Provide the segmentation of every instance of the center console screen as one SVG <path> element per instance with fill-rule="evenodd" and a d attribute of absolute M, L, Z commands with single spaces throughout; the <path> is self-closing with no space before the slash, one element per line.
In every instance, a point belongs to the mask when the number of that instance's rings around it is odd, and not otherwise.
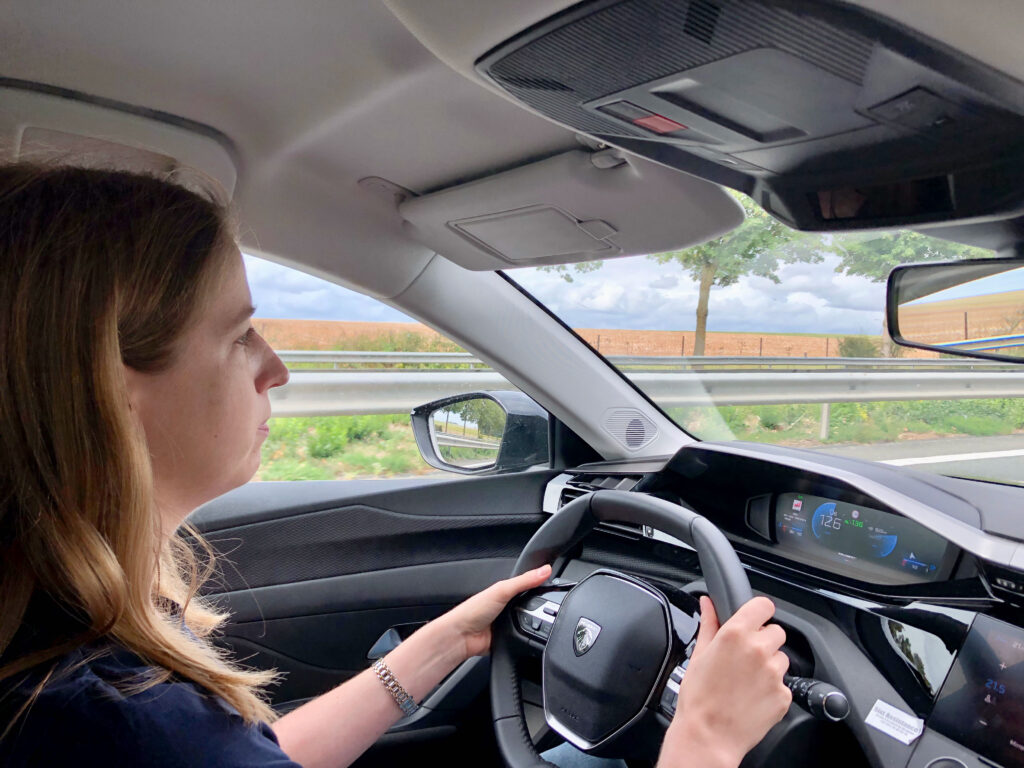
<path fill-rule="evenodd" d="M 931 716 L 926 723 L 929 727 L 985 757 L 1005 766 L 1024 766 L 1024 630 L 980 614 L 976 618 L 962 648 L 941 689 Z"/>
<path fill-rule="evenodd" d="M 830 570 L 839 570 L 848 575 L 867 581 L 879 578 L 898 583 L 910 583 L 945 578 L 944 564 L 949 545 L 944 538 L 909 519 L 884 511 L 832 499 L 797 493 L 783 493 L 778 496 L 775 517 L 775 536 L 779 548 L 807 562 L 826 564 Z"/>

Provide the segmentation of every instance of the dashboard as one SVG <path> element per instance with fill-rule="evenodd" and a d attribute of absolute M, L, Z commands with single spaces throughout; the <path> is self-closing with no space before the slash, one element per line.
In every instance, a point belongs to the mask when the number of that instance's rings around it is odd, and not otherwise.
<path fill-rule="evenodd" d="M 791 673 L 818 678 L 846 691 L 853 712 L 846 724 L 809 724 L 797 715 L 789 716 L 743 765 L 815 765 L 827 757 L 831 766 L 874 766 L 918 768 L 981 768 L 1024 765 L 1024 520 L 1016 522 L 1006 514 L 1024 507 L 1024 489 L 942 477 L 800 450 L 740 443 L 696 443 L 665 459 L 585 465 L 565 472 L 550 482 L 543 502 L 546 513 L 591 490 L 612 489 L 652 494 L 698 511 L 726 533 L 747 569 L 753 588 L 776 601 L 777 619 L 787 631 Z M 687 588 L 700 588 L 699 564 L 694 553 L 676 539 L 644 526 L 604 522 L 568 560 L 564 575 L 575 580 L 598 567 L 613 567 Z"/>

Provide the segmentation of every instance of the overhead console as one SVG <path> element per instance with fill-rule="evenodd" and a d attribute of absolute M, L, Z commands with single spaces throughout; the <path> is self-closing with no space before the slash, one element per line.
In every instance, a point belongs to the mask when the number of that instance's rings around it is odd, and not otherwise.
<path fill-rule="evenodd" d="M 742 190 L 783 221 L 803 230 L 822 230 L 903 225 L 1019 213 L 1024 207 L 1024 84 L 866 11 L 828 2 L 780 2 L 773 0 L 605 0 L 582 4 L 527 31 L 482 57 L 476 70 L 522 103 L 569 127 L 658 162 Z"/>

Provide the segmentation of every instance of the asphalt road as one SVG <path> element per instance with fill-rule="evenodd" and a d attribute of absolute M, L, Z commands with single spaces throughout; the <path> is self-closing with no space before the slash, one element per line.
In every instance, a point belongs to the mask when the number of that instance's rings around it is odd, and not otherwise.
<path fill-rule="evenodd" d="M 909 440 L 892 443 L 864 445 L 831 446 L 819 450 L 828 453 L 862 459 L 878 461 L 919 470 L 954 476 L 993 480 L 1024 485 L 1024 435 L 1003 435 L 990 437 L 948 437 L 924 440 Z"/>

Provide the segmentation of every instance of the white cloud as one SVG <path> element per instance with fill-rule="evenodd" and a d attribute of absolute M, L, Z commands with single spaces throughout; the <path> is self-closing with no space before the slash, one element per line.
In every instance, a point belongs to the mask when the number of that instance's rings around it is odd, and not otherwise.
<path fill-rule="evenodd" d="M 680 280 L 674 275 L 665 274 L 659 277 L 650 283 L 650 287 L 656 289 L 668 289 L 676 287 Z"/>
<path fill-rule="evenodd" d="M 746 276 L 731 286 L 712 288 L 709 306 L 709 329 L 716 331 L 783 333 L 879 333 L 884 305 L 884 284 L 834 272 L 839 258 L 828 253 L 820 264 L 801 263 L 782 265 L 778 272 L 779 284 L 765 278 Z M 573 273 L 573 283 L 568 284 L 556 275 L 535 270 L 517 270 L 509 275 L 573 327 L 609 327 L 660 330 L 693 330 L 699 288 L 689 273 L 672 264 L 661 265 L 642 256 L 606 261 L 604 267 L 591 273 Z M 605 301 L 595 302 L 593 297 L 602 297 Z"/>
<path fill-rule="evenodd" d="M 303 272 L 252 256 L 246 255 L 244 259 L 257 317 L 267 318 L 410 322 L 411 318 L 375 299 Z"/>
<path fill-rule="evenodd" d="M 743 277 L 733 286 L 712 288 L 709 310 L 709 330 L 718 331 L 781 333 L 879 333 L 884 305 L 884 284 L 834 272 L 839 259 L 829 253 L 821 263 L 781 265 L 778 284 L 762 277 Z M 585 328 L 621 328 L 663 330 L 693 330 L 699 288 L 690 274 L 673 264 L 661 265 L 644 257 L 607 260 L 601 269 L 588 273 L 570 272 L 573 282 L 566 282 L 559 274 L 533 269 L 513 269 L 507 274 L 571 326 Z M 247 256 L 246 266 L 259 317 L 341 320 L 406 321 L 410 318 L 375 299 L 278 264 Z"/>

